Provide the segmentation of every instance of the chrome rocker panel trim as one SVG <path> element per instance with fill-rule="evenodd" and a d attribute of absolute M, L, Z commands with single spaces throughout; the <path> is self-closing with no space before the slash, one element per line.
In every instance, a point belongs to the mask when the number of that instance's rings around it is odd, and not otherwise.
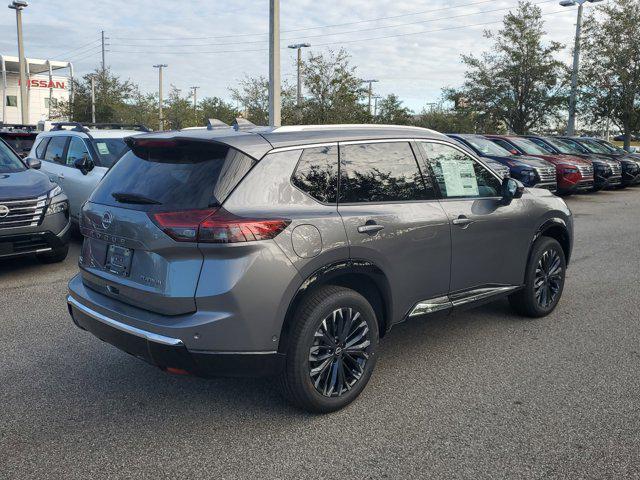
<path fill-rule="evenodd" d="M 510 286 L 502 286 L 478 288 L 467 291 L 434 298 L 423 300 L 417 303 L 409 313 L 408 317 L 418 316 L 454 308 L 486 299 L 495 296 L 506 294 L 521 288 L 518 286 L 508 285 Z"/>

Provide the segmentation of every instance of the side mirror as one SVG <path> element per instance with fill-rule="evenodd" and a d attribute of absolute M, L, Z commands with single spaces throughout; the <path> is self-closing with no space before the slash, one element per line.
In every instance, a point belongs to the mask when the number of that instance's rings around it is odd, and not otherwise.
<path fill-rule="evenodd" d="M 510 152 L 513 155 L 519 155 L 519 152 L 515 149 L 511 149 Z"/>
<path fill-rule="evenodd" d="M 41 168 L 41 161 L 37 159 L 33 158 L 27 158 L 26 161 L 28 168 L 32 169 L 37 170 Z"/>
<path fill-rule="evenodd" d="M 506 206 L 510 204 L 515 199 L 521 198 L 523 194 L 524 190 L 524 185 L 520 182 L 512 178 L 505 177 L 502 182 L 502 198 L 501 203 Z"/>
<path fill-rule="evenodd" d="M 93 162 L 86 153 L 83 157 L 79 158 L 74 161 L 74 167 L 80 170 L 84 174 L 82 175 L 87 175 L 95 166 Z"/>

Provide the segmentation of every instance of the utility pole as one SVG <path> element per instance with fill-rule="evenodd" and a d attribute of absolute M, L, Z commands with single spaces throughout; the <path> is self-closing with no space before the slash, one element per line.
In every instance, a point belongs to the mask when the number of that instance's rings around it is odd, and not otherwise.
<path fill-rule="evenodd" d="M 105 33 L 103 29 L 101 32 L 101 49 L 102 63 L 102 67 L 103 73 L 106 68 L 105 53 L 106 49 L 104 48 L 108 45 L 104 42 L 109 38 L 105 37 Z"/>
<path fill-rule="evenodd" d="M 280 0 L 270 0 L 269 31 L 269 126 L 281 126 L 281 95 L 280 54 Z"/>
<path fill-rule="evenodd" d="M 158 68 L 159 78 L 159 128 L 161 131 L 164 130 L 163 111 L 163 69 L 169 66 L 166 64 L 158 64 L 153 66 L 154 68 Z"/>
<path fill-rule="evenodd" d="M 366 80 L 361 80 L 362 83 L 368 83 L 368 111 L 370 115 L 371 113 L 372 101 L 373 94 L 372 85 L 373 83 L 377 83 L 380 81 L 376 79 L 368 79 Z"/>
<path fill-rule="evenodd" d="M 18 50 L 19 59 L 20 79 L 21 116 L 22 124 L 26 126 L 29 122 L 28 85 L 27 84 L 28 80 L 26 76 L 26 61 L 24 52 L 22 23 L 22 10 L 28 6 L 28 2 L 24 0 L 13 0 L 13 2 L 7 6 L 16 11 L 17 32 Z M 3 103 L 6 99 L 2 99 Z"/>
<path fill-rule="evenodd" d="M 580 58 L 581 36 L 583 9 L 584 3 L 596 3 L 603 0 L 563 0 L 558 3 L 564 7 L 570 7 L 578 5 L 574 50 L 573 64 L 571 80 L 571 90 L 569 104 L 569 113 L 566 135 L 575 135 L 576 114 L 577 90 L 579 67 Z"/>
<path fill-rule="evenodd" d="M 301 75 L 302 59 L 302 48 L 307 48 L 312 46 L 308 43 L 300 43 L 298 44 L 289 45 L 288 48 L 293 49 L 297 49 L 297 106 L 300 107 L 302 103 L 302 79 Z"/>
<path fill-rule="evenodd" d="M 193 98 L 193 102 L 194 116 L 197 123 L 197 89 L 201 88 L 198 86 L 193 86 L 189 88 L 191 88 L 193 93 L 192 92 Z"/>
<path fill-rule="evenodd" d="M 95 75 L 91 75 L 91 105 L 92 123 L 96 123 L 96 119 L 95 98 Z"/>

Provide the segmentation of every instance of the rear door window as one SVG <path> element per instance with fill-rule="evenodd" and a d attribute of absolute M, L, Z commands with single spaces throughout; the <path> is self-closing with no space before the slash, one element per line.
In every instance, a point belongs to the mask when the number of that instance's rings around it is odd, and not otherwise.
<path fill-rule="evenodd" d="M 338 150 L 337 146 L 324 146 L 304 149 L 295 171 L 292 177 L 292 183 L 301 190 L 322 203 L 336 203 L 337 199 L 338 177 Z"/>
<path fill-rule="evenodd" d="M 61 164 L 64 164 L 63 157 L 65 148 L 69 137 L 65 136 L 53 136 L 47 145 L 44 160 L 53 162 Z"/>
<path fill-rule="evenodd" d="M 238 151 L 220 144 L 201 142 L 168 142 L 167 146 L 137 147 L 125 154 L 109 171 L 92 195 L 91 201 L 101 204 L 148 211 L 203 209 L 218 206 L 223 202 L 255 163 L 253 159 Z"/>
<path fill-rule="evenodd" d="M 36 158 L 40 159 L 44 159 L 45 153 L 46 148 L 50 139 L 50 137 L 45 137 L 40 140 L 40 141 L 37 147 L 36 148 Z"/>
<path fill-rule="evenodd" d="M 435 193 L 429 179 L 423 178 L 411 146 L 408 142 L 383 142 L 379 143 L 340 145 L 340 176 L 339 197 L 341 203 L 392 202 L 426 200 L 435 198 Z"/>

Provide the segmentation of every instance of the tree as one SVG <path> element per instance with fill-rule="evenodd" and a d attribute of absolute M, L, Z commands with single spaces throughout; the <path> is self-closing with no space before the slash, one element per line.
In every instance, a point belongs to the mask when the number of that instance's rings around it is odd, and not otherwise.
<path fill-rule="evenodd" d="M 236 118 L 240 116 L 240 112 L 230 104 L 218 97 L 208 97 L 202 99 L 198 105 L 199 109 L 198 113 L 200 121 L 203 125 L 206 124 L 207 120 L 215 118 L 229 124 L 231 124 Z"/>
<path fill-rule="evenodd" d="M 511 131 L 520 134 L 543 127 L 566 106 L 567 67 L 554 56 L 564 48 L 559 42 L 550 42 L 545 45 L 543 41 L 545 34 L 540 8 L 527 1 L 521 1 L 515 12 L 508 12 L 503 21 L 503 28 L 496 34 L 485 32 L 486 37 L 495 40 L 492 50 L 478 57 L 467 55 L 462 56 L 463 63 L 468 67 L 462 89 L 458 93 L 467 101 L 464 110 L 477 114 L 486 123 L 496 124 L 496 120 L 504 122 Z"/>
<path fill-rule="evenodd" d="M 350 64 L 349 56 L 344 49 L 337 52 L 331 51 L 325 55 L 321 53 L 311 54 L 307 60 L 303 62 L 302 69 L 305 87 L 308 94 L 304 101 L 302 108 L 301 122 L 307 124 L 360 123 L 371 121 L 371 115 L 366 105 L 362 103 L 365 97 L 365 92 L 361 85 L 361 81 L 355 74 L 356 68 Z"/>
<path fill-rule="evenodd" d="M 394 94 L 390 94 L 378 102 L 378 114 L 375 120 L 379 123 L 388 124 L 406 125 L 412 123 L 413 119 L 413 113 L 409 108 L 402 105 L 404 103 Z"/>
<path fill-rule="evenodd" d="M 239 88 L 230 88 L 232 99 L 242 105 L 244 112 L 244 117 L 257 125 L 268 125 L 269 87 L 269 82 L 264 76 L 258 77 L 246 77 L 239 82 Z"/>
<path fill-rule="evenodd" d="M 169 93 L 163 105 L 163 116 L 168 124 L 168 128 L 178 130 L 186 127 L 199 126 L 197 121 L 198 115 L 194 110 L 190 95 L 182 96 L 180 89 L 172 84 Z"/>
<path fill-rule="evenodd" d="M 596 122 L 610 119 L 625 135 L 625 148 L 629 149 L 631 133 L 640 129 L 640 0 L 618 0 L 617 2 L 607 3 L 597 8 L 599 15 L 593 13 L 587 17 L 582 38 L 583 55 L 580 76 L 581 93 L 580 103 L 590 119 Z"/>

